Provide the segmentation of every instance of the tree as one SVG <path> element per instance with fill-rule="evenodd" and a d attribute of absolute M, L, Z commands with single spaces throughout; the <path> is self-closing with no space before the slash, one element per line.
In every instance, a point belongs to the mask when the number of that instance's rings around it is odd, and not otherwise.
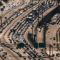
<path fill-rule="evenodd" d="M 60 1 L 60 0 L 56 0 L 58 1 L 58 6 Z"/>

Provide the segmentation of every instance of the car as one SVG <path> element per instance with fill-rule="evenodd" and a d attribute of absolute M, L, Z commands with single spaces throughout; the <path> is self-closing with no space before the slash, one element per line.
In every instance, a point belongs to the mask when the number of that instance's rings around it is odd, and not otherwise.
<path fill-rule="evenodd" d="M 11 19 L 14 20 L 14 18 Z"/>
<path fill-rule="evenodd" d="M 42 25 L 43 28 L 45 25 Z"/>
<path fill-rule="evenodd" d="M 49 25 L 49 23 L 47 23 L 47 28 Z"/>
<path fill-rule="evenodd" d="M 6 59 L 6 56 L 4 56 L 4 59 Z"/>
<path fill-rule="evenodd" d="M 2 45 L 5 43 L 1 42 L 0 42 Z"/>
<path fill-rule="evenodd" d="M 53 40 L 55 40 L 55 37 L 53 37 Z"/>
<path fill-rule="evenodd" d="M 41 48 L 41 54 L 43 52 L 43 48 Z"/>
<path fill-rule="evenodd" d="M 53 37 L 50 37 L 50 41 L 52 38 Z"/>
<path fill-rule="evenodd" d="M 20 13 L 20 14 L 21 15 L 23 12 Z"/>
<path fill-rule="evenodd" d="M 39 27 L 39 32 L 41 32 L 41 29 Z"/>
<path fill-rule="evenodd" d="M 20 16 L 20 13 L 17 15 Z"/>
<path fill-rule="evenodd" d="M 23 56 L 24 60 L 26 60 L 25 56 L 24 58 Z"/>
<path fill-rule="evenodd" d="M 0 33 L 2 33 L 2 30 L 0 30 Z"/>
<path fill-rule="evenodd" d="M 49 23 L 52 24 L 52 22 Z"/>
<path fill-rule="evenodd" d="M 55 50 L 58 51 L 58 49 Z"/>
<path fill-rule="evenodd" d="M 56 45 L 54 42 L 53 45 Z"/>
<path fill-rule="evenodd" d="M 37 59 L 40 60 L 40 58 Z"/>
<path fill-rule="evenodd" d="M 56 53 L 56 56 L 59 57 L 60 57 L 60 53 Z"/>
<path fill-rule="evenodd" d="M 3 53 L 2 57 L 6 56 L 4 55 Z"/>
<path fill-rule="evenodd" d="M 50 33 L 50 31 L 47 32 Z"/>
<path fill-rule="evenodd" d="M 7 55 L 7 52 L 2 52 L 6 55 Z"/>
<path fill-rule="evenodd" d="M 3 51 L 3 48 L 1 46 L 1 51 Z"/>
<path fill-rule="evenodd" d="M 40 28 L 41 29 L 42 29 L 41 25 Z"/>
<path fill-rule="evenodd" d="M 42 55 L 45 56 L 45 54 Z"/>
<path fill-rule="evenodd" d="M 26 51 L 22 52 L 25 53 L 25 52 Z"/>
<path fill-rule="evenodd" d="M 28 9 L 24 9 L 23 12 L 24 12 Z"/>

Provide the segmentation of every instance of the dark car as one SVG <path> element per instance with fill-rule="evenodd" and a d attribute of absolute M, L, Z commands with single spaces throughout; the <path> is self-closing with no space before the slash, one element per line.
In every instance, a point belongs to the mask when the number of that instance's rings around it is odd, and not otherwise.
<path fill-rule="evenodd" d="M 56 56 L 59 57 L 60 57 L 60 53 L 57 53 Z"/>
<path fill-rule="evenodd" d="M 55 40 L 55 37 L 53 37 L 53 40 Z"/>

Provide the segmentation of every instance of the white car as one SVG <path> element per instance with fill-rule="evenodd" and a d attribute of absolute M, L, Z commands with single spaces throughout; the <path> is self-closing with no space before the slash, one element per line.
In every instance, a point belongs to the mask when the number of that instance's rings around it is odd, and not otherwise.
<path fill-rule="evenodd" d="M 1 46 L 1 51 L 3 51 L 3 48 Z"/>
<path fill-rule="evenodd" d="M 40 27 L 39 29 L 39 33 L 41 31 Z"/>
<path fill-rule="evenodd" d="M 11 58 L 10 60 L 12 60 Z"/>
<path fill-rule="evenodd" d="M 58 49 L 55 50 L 58 51 Z"/>
<path fill-rule="evenodd" d="M 22 14 L 24 12 L 19 13 Z"/>

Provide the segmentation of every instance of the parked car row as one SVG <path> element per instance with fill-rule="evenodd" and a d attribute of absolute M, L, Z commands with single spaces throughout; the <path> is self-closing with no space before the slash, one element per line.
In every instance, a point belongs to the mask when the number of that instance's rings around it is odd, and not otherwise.
<path fill-rule="evenodd" d="M 4 46 L 8 48 L 14 52 L 20 57 L 22 57 L 22 56 L 19 52 L 15 51 L 12 47 L 9 46 L 4 44 L 2 41 L 0 41 L 1 45 L 3 43 L 3 47 Z M 7 51 L 6 53 L 2 47 L 1 48 L 0 52 L 3 51 L 2 57 L 5 59 L 6 59 L 6 56 L 4 55 L 7 55 Z"/>
<path fill-rule="evenodd" d="M 30 45 L 28 45 L 28 43 L 26 41 L 23 36 L 26 31 L 28 29 L 29 26 L 29 22 L 28 21 L 26 22 L 26 20 L 23 19 L 22 21 L 17 22 L 17 24 L 14 25 L 14 27 L 12 28 L 12 30 L 16 29 L 16 31 L 15 32 L 10 30 L 10 31 L 9 33 L 8 36 L 10 36 L 11 33 L 13 36 L 11 36 L 11 39 L 9 38 L 11 40 L 13 39 L 14 43 L 15 41 L 22 42 L 23 40 L 24 44 L 26 44 L 27 46 L 26 48 L 27 48 L 27 50 L 26 50 L 27 52 L 26 53 L 28 53 L 30 57 L 31 56 L 31 58 L 29 58 L 30 60 L 32 58 L 34 59 L 34 57 L 39 56 L 39 54 L 37 54 L 35 50 L 33 50 L 33 48 Z M 28 49 L 31 50 L 32 49 L 33 52 L 30 51 L 30 52 L 28 52 Z M 21 38 L 17 37 L 21 35 Z M 36 21 L 34 21 L 34 24 Z M 14 34 L 12 34 L 13 32 Z M 29 48 L 27 48 L 29 46 Z M 15 36 L 13 37 L 13 36 Z M 16 37 L 14 38 L 14 37 Z M 15 40 L 15 41 L 14 41 Z M 24 53 L 25 53 L 25 52 Z M 34 54 L 35 53 L 35 54 Z"/>
<path fill-rule="evenodd" d="M 6 59 L 7 53 L 3 48 L 4 47 L 0 47 L 0 56 L 4 59 Z M 4 43 L 2 42 L 0 38 L 0 45 Z"/>
<path fill-rule="evenodd" d="M 16 19 L 14 18 L 16 18 L 22 14 L 23 12 L 17 13 L 20 11 L 16 11 L 16 13 L 12 14 L 13 15 L 8 18 L 8 20 L 7 17 L 5 17 L 6 19 L 2 24 L 2 28 L 1 26 L 0 31 L 1 34 L 3 30 L 14 20 Z M 24 9 L 29 10 L 25 8 L 27 8 L 31 5 L 24 7 L 22 10 L 24 11 Z M 36 5 L 38 3 L 35 3 L 32 5 Z M 15 14 L 17 16 L 13 17 Z M 32 7 L 33 6 L 31 6 L 31 7 Z"/>

